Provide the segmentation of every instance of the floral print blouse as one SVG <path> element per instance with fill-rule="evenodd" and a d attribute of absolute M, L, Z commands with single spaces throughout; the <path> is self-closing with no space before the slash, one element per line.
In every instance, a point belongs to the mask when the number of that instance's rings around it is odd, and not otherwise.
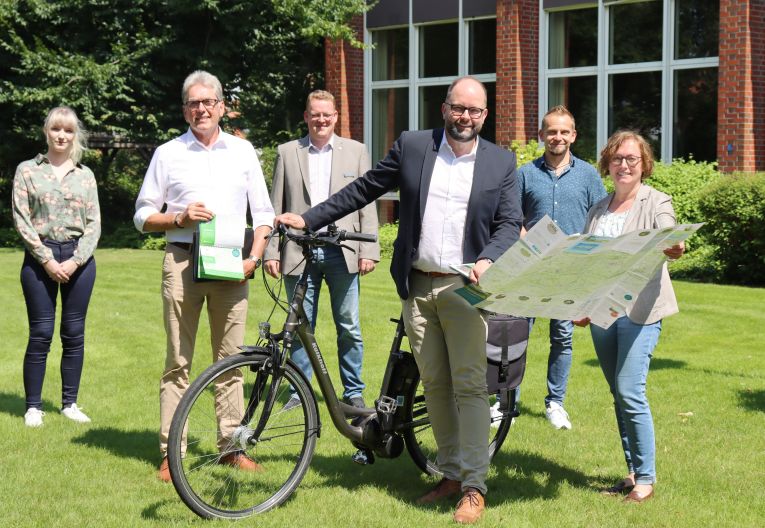
<path fill-rule="evenodd" d="M 101 231 L 99 206 L 96 182 L 93 172 L 85 166 L 78 164 L 59 181 L 55 175 L 48 159 L 40 153 L 35 158 L 20 163 L 14 176 L 12 203 L 14 224 L 27 250 L 41 265 L 54 257 L 51 250 L 43 243 L 44 238 L 60 242 L 79 238 L 78 246 L 72 258 L 77 265 L 82 265 L 91 257 L 96 247 Z"/>

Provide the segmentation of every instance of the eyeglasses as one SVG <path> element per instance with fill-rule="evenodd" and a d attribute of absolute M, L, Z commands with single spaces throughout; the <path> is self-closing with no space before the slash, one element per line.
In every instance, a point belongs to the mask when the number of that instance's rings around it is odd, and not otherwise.
<path fill-rule="evenodd" d="M 447 102 L 443 103 L 450 107 L 450 112 L 453 117 L 461 117 L 466 110 L 470 118 L 477 119 L 481 117 L 485 109 L 486 108 L 471 107 L 467 107 L 460 105 L 455 105 Z"/>
<path fill-rule="evenodd" d="M 621 166 L 623 161 L 626 161 L 628 167 L 632 168 L 636 166 L 640 161 L 642 157 L 634 156 L 615 156 L 610 160 L 610 164 L 614 166 Z"/>
<path fill-rule="evenodd" d="M 209 98 L 211 99 L 193 100 L 185 101 L 184 105 L 187 109 L 192 110 L 197 109 L 200 103 L 208 110 L 214 108 L 221 100 Z"/>

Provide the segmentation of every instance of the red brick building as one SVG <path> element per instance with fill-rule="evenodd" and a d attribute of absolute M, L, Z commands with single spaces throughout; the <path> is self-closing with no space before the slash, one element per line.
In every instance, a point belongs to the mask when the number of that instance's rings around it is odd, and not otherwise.
<path fill-rule="evenodd" d="M 441 124 L 439 109 L 447 85 L 458 75 L 472 74 L 487 84 L 490 112 L 483 135 L 502 145 L 535 138 L 541 115 L 553 104 L 566 104 L 577 118 L 578 139 L 574 151 L 581 157 L 594 159 L 610 133 L 624 127 L 639 129 L 651 142 L 655 151 L 663 160 L 692 157 L 699 160 L 717 160 L 722 171 L 765 171 L 765 141 L 761 132 L 765 127 L 765 0 L 381 0 L 364 16 L 354 21 L 360 36 L 375 49 L 359 50 L 341 42 L 326 42 L 327 88 L 337 96 L 340 113 L 339 132 L 367 143 L 374 161 L 381 159 L 401 130 L 429 128 Z"/>

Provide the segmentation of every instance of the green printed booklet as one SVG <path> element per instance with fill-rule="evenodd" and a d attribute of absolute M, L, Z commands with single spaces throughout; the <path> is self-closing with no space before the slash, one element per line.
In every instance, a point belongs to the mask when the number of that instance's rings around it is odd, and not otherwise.
<path fill-rule="evenodd" d="M 207 222 L 200 222 L 194 238 L 194 279 L 231 280 L 244 280 L 242 259 L 245 234 L 245 226 L 243 220 L 234 216 L 216 215 L 213 219 Z"/>

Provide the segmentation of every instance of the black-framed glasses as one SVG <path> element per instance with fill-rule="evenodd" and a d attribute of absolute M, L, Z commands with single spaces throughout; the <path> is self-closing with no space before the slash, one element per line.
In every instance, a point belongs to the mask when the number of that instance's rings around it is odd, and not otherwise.
<path fill-rule="evenodd" d="M 210 98 L 209 99 L 193 100 L 186 101 L 183 106 L 190 110 L 198 109 L 199 104 L 202 104 L 205 108 L 209 110 L 215 107 L 221 100 Z"/>
<path fill-rule="evenodd" d="M 626 161 L 628 167 L 633 168 L 641 161 L 641 157 L 635 156 L 615 156 L 610 159 L 610 164 L 614 166 L 621 166 L 623 161 Z"/>
<path fill-rule="evenodd" d="M 460 117 L 467 111 L 470 118 L 477 119 L 481 117 L 486 108 L 471 107 L 467 107 L 462 105 L 457 105 L 446 102 L 444 103 L 450 107 L 450 112 L 453 117 Z"/>

